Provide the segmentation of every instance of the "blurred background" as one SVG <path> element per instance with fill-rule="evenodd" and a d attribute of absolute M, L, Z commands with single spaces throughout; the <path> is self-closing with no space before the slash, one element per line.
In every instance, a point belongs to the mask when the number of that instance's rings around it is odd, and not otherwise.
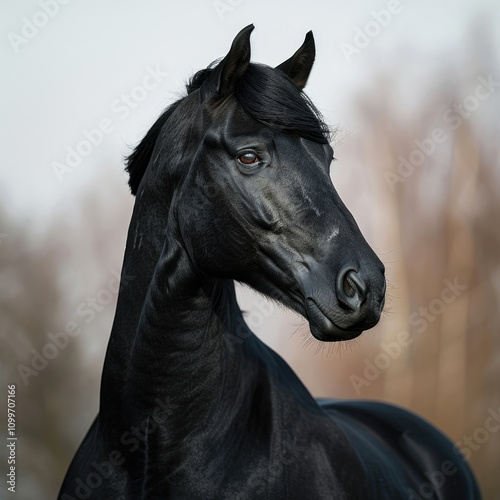
<path fill-rule="evenodd" d="M 314 342 L 303 319 L 283 311 L 245 289 L 238 292 L 252 329 L 289 362 L 315 396 L 366 398 L 388 401 L 411 408 L 444 430 L 471 461 L 486 499 L 500 499 L 500 196 L 500 8 L 497 1 L 368 0 L 359 2 L 238 0 L 119 2 L 29 0 L 4 6 L 0 22 L 4 71 L 1 81 L 3 161 L 0 171 L 0 320 L 2 396 L 0 400 L 0 425 L 4 436 L 7 384 L 17 384 L 17 492 L 19 499 L 54 499 L 69 463 L 96 413 L 102 364 L 116 304 L 115 274 L 120 272 L 127 229 L 134 200 L 128 191 L 122 158 L 139 141 L 165 106 L 182 95 L 190 74 L 226 53 L 235 34 L 252 21 L 257 26 L 252 36 L 253 60 L 277 66 L 299 47 L 307 30 L 314 30 L 318 58 L 306 90 L 330 124 L 337 128 L 332 178 L 339 193 L 356 218 L 366 238 L 386 265 L 389 284 L 386 310 L 380 324 L 351 343 L 329 345 Z M 82 332 L 64 344 L 58 336 L 70 321 L 76 321 Z M 6 473 L 6 447 L 1 446 L 0 471 Z M 1 481 L 0 496 L 6 496 L 6 483 Z"/>

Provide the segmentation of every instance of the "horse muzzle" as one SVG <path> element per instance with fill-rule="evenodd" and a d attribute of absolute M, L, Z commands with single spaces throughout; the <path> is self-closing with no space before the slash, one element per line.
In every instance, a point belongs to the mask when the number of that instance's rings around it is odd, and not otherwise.
<path fill-rule="evenodd" d="M 332 341 L 349 340 L 358 336 L 364 331 L 371 328 L 377 324 L 384 306 L 386 285 L 383 270 L 368 268 L 364 272 L 361 267 L 357 270 L 352 266 L 345 266 L 337 273 L 333 287 L 328 285 L 324 279 L 319 280 L 310 275 L 302 283 L 304 295 L 304 305 L 311 332 L 316 339 L 323 341 Z"/>

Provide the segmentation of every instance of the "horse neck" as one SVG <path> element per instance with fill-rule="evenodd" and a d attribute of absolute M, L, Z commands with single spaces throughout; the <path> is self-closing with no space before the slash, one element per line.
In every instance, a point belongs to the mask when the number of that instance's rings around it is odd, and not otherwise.
<path fill-rule="evenodd" d="M 158 405 L 157 400 L 171 400 L 180 405 L 196 402 L 196 406 L 201 412 L 217 399 L 225 373 L 230 372 L 234 378 L 242 369 L 256 339 L 245 324 L 237 304 L 232 280 L 217 280 L 202 276 L 195 272 L 185 251 L 172 230 L 167 232 L 157 223 L 168 220 L 169 208 L 138 204 L 130 225 L 121 281 L 130 283 L 121 287 L 115 319 L 107 351 L 101 386 L 101 418 L 116 421 L 116 414 L 121 412 L 126 401 L 132 401 L 138 413 L 149 414 Z M 238 391 L 238 383 L 231 385 L 231 391 Z M 251 377 L 246 377 L 241 383 L 250 383 Z M 155 217 L 145 217 L 153 212 Z"/>
<path fill-rule="evenodd" d="M 168 215 L 170 204 L 169 197 L 165 197 L 167 202 L 161 202 L 159 197 L 145 195 L 143 199 L 140 193 L 136 201 L 128 233 L 121 276 L 121 283 L 115 316 L 107 349 L 101 384 L 100 410 L 102 415 L 106 410 L 113 412 L 120 405 L 125 379 L 125 375 L 130 362 L 130 357 L 136 333 L 139 317 L 161 252 L 164 239 L 165 225 Z"/>
<path fill-rule="evenodd" d="M 180 402 L 198 399 L 203 393 L 201 388 L 214 382 L 211 378 L 219 373 L 224 351 L 224 334 L 229 325 L 231 315 L 239 311 L 231 299 L 232 282 L 217 280 L 205 276 L 195 271 L 182 245 L 169 235 L 155 269 L 141 313 L 132 349 L 126 383 L 126 392 L 137 394 L 137 404 L 141 405 L 142 400 L 147 407 L 147 399 L 166 394 Z"/>
<path fill-rule="evenodd" d="M 228 414 L 243 414 L 248 406 L 246 398 L 251 398 L 258 379 L 262 377 L 262 365 L 255 350 L 256 339 L 246 326 L 237 305 L 232 280 L 221 280 L 208 277 L 194 270 L 186 251 L 175 237 L 169 234 L 154 272 L 138 324 L 124 386 L 122 408 L 126 409 L 123 422 L 126 428 L 137 426 L 153 418 L 158 426 L 153 444 L 149 443 L 144 449 L 149 463 L 154 464 L 152 457 L 175 457 L 178 452 L 195 434 L 202 433 L 211 425 L 216 425 L 222 440 L 227 433 L 226 425 L 231 426 Z M 245 338 L 243 342 L 234 336 L 239 332 Z"/>

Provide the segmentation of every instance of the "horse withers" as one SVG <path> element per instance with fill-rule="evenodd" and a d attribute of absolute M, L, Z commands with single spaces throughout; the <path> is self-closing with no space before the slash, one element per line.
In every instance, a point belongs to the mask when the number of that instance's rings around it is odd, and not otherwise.
<path fill-rule="evenodd" d="M 250 62 L 250 25 L 236 36 L 227 55 L 218 63 L 198 72 L 187 85 L 187 95 L 171 105 L 159 118 L 128 159 L 129 184 L 136 200 L 128 235 L 122 275 L 134 275 L 134 285 L 121 289 L 102 375 L 100 411 L 73 460 L 60 491 L 60 500 L 79 498 L 112 499 L 399 499 L 405 498 L 480 499 L 473 473 L 450 441 L 428 423 L 403 409 L 377 402 L 316 401 L 284 361 L 251 333 L 236 302 L 234 281 L 242 282 L 307 318 L 312 335 L 321 341 L 349 340 L 377 324 L 385 301 L 384 267 L 365 240 L 331 183 L 328 170 L 333 157 L 328 128 L 303 91 L 316 56 L 312 32 L 293 56 L 276 68 Z M 442 481 L 429 481 L 439 472 Z"/>

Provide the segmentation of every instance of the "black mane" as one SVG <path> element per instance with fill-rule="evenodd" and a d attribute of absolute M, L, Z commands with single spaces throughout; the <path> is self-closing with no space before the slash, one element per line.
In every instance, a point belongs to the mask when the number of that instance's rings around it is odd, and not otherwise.
<path fill-rule="evenodd" d="M 257 121 L 273 129 L 293 134 L 318 143 L 328 143 L 331 138 L 330 128 L 325 124 L 321 114 L 304 92 L 302 92 L 292 80 L 281 71 L 264 65 L 251 63 L 241 80 L 237 82 L 234 95 L 238 102 L 247 114 Z M 153 150 L 160 132 L 168 119 L 178 106 L 186 97 L 175 102 L 164 111 L 131 154 L 126 159 L 126 170 L 129 174 L 129 185 L 134 196 L 152 156 Z M 215 63 L 195 73 L 186 86 L 188 96 L 210 82 L 209 78 L 216 69 Z"/>
<path fill-rule="evenodd" d="M 138 145 L 134 149 L 132 153 L 125 158 L 125 169 L 129 175 L 129 184 L 132 194 L 135 196 L 143 176 L 149 163 L 158 137 L 163 127 L 177 107 L 181 101 L 177 101 L 168 107 L 159 117 Z"/>

